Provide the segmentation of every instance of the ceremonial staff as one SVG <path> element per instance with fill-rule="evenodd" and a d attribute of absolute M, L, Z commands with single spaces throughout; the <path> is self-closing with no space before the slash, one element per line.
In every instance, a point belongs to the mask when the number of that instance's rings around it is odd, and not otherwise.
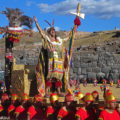
<path fill-rule="evenodd" d="M 17 8 L 16 9 L 8 8 L 6 8 L 6 11 L 2 11 L 0 12 L 1 14 L 5 14 L 9 21 L 9 25 L 5 27 L 0 27 L 0 34 L 5 34 L 5 84 L 8 94 L 10 91 L 11 79 L 12 67 L 14 55 L 13 56 L 13 51 L 14 43 L 19 42 L 22 35 L 29 35 L 31 34 L 31 30 L 33 21 L 30 17 L 23 15 L 23 12 L 19 11 L 21 10 Z M 23 25 L 28 27 L 30 29 L 23 29 Z"/>
<path fill-rule="evenodd" d="M 74 43 L 75 34 L 77 27 L 81 24 L 79 18 L 79 17 L 83 19 L 85 19 L 85 14 L 83 13 L 81 13 L 81 5 L 82 4 L 78 3 L 76 12 L 70 12 L 71 14 L 76 15 L 76 19 L 74 21 L 74 27 L 71 32 L 70 35 L 69 39 L 70 39 L 69 47 L 68 54 L 68 67 L 65 71 L 66 86 L 66 89 L 70 92 L 72 92 L 70 88 L 69 81 L 69 76 L 70 64 L 72 56 L 73 47 Z"/>

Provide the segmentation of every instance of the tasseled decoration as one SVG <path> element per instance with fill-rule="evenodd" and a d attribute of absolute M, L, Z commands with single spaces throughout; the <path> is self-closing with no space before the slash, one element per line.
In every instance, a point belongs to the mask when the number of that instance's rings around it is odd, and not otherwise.
<path fill-rule="evenodd" d="M 74 24 L 78 26 L 82 24 L 81 23 L 79 17 L 77 16 L 74 21 Z"/>
<path fill-rule="evenodd" d="M 49 80 L 46 81 L 46 86 L 49 87 L 53 86 L 52 85 L 51 81 Z"/>
<path fill-rule="evenodd" d="M 55 84 L 56 89 L 57 88 L 62 86 L 62 82 L 61 81 L 57 81 Z"/>

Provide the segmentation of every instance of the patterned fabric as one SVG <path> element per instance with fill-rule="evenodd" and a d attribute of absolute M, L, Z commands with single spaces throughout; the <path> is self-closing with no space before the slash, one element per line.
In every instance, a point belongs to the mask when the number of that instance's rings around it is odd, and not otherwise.
<path fill-rule="evenodd" d="M 48 73 L 47 79 L 52 78 L 56 78 L 61 80 L 63 76 L 63 60 L 58 58 L 53 59 L 52 57 L 51 59 L 49 59 Z"/>
<path fill-rule="evenodd" d="M 70 85 L 69 85 L 69 69 L 70 69 L 71 57 L 72 57 L 73 44 L 74 46 L 75 28 L 72 29 L 72 31 L 70 32 L 69 40 L 70 42 L 69 42 L 69 50 L 68 50 L 69 61 L 68 61 L 68 64 L 69 65 L 67 70 L 65 70 L 65 78 L 64 78 L 66 82 L 66 87 L 65 88 L 67 88 L 68 91 L 71 93 L 72 93 L 72 90 L 70 89 Z M 75 27 L 75 26 L 74 26 Z"/>
<path fill-rule="evenodd" d="M 69 83 L 69 70 L 65 70 L 63 65 L 64 61 L 64 56 L 65 56 L 64 52 L 65 52 L 63 47 L 63 43 L 61 38 L 57 37 L 57 40 L 55 41 L 51 41 L 49 37 L 49 36 L 46 35 L 45 39 L 42 39 L 42 47 L 43 47 L 40 53 L 39 60 L 37 66 L 37 75 L 36 73 L 37 81 L 37 85 L 39 93 L 43 93 L 42 96 L 46 95 L 45 94 L 45 81 L 53 78 L 60 79 L 58 80 L 62 81 L 63 75 L 63 71 L 65 72 L 64 79 L 63 81 L 65 85 L 65 89 L 69 89 L 67 90 L 71 91 Z M 75 33 L 75 29 L 74 28 L 71 32 L 69 39 L 70 39 L 69 52 L 70 60 L 71 58 L 73 46 L 73 42 L 75 34 L 73 33 Z M 47 51 L 47 55 L 43 52 L 46 50 Z"/>
<path fill-rule="evenodd" d="M 36 67 L 37 71 L 36 75 L 37 83 L 37 87 L 38 91 L 41 95 L 42 96 L 46 95 L 45 94 L 45 73 L 46 75 L 45 70 L 45 66 L 46 68 L 45 64 L 46 58 L 45 60 L 46 53 L 44 49 L 42 48 L 40 53 L 38 63 Z"/>
<path fill-rule="evenodd" d="M 57 38 L 58 40 L 59 41 L 51 42 L 48 36 L 46 36 L 46 38 L 42 40 L 42 47 L 39 58 L 37 66 L 36 65 L 37 71 L 36 75 L 37 81 L 37 85 L 39 93 L 43 96 L 45 95 L 45 81 L 50 79 L 53 78 L 59 79 L 62 80 L 63 74 L 63 62 L 62 55 L 63 57 L 62 53 L 63 54 L 61 50 L 62 46 L 62 40 L 59 38 Z M 53 48 L 54 45 L 54 51 L 50 50 Z"/>

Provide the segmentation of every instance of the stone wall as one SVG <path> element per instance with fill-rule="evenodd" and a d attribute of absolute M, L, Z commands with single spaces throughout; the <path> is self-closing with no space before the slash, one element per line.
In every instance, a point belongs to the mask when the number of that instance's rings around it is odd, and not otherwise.
<path fill-rule="evenodd" d="M 70 77 L 74 77 L 78 79 L 86 78 L 93 79 L 97 77 L 99 79 L 103 77 L 107 78 L 108 79 L 112 78 L 116 84 L 118 77 L 119 79 L 120 71 L 120 55 L 113 52 L 99 51 L 100 52 L 93 53 L 81 52 L 83 53 L 78 52 L 74 53 L 72 59 L 72 67 L 70 71 Z"/>
<path fill-rule="evenodd" d="M 120 55 L 118 51 L 116 55 L 116 53 L 115 50 L 109 51 L 109 49 L 110 46 L 104 48 L 109 48 L 107 49 L 104 50 L 99 47 L 96 48 L 98 49 L 92 50 L 85 50 L 85 48 L 79 49 L 75 49 L 73 53 L 72 60 L 72 66 L 70 70 L 70 78 L 76 77 L 74 78 L 76 79 L 88 78 L 92 79 L 96 77 L 99 79 L 102 77 L 106 77 L 107 79 L 112 78 L 116 84 L 118 77 L 119 79 L 120 71 Z M 19 64 L 32 65 L 36 65 L 39 56 L 40 50 L 40 46 L 33 46 L 33 48 L 26 49 L 22 48 L 20 49 L 14 50 L 14 55 L 16 59 L 16 63 Z M 4 60 L 1 60 L 0 63 L 3 69 L 4 65 Z"/>

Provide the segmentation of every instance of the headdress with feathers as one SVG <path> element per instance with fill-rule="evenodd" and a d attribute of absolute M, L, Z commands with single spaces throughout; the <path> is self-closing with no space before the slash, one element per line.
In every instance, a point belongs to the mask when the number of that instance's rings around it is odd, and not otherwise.
<path fill-rule="evenodd" d="M 0 13 L 5 14 L 9 21 L 9 26 L 12 27 L 17 27 L 15 26 L 21 27 L 23 25 L 28 26 L 26 27 L 32 28 L 33 21 L 32 18 L 31 18 L 22 14 L 24 13 L 19 10 L 21 9 L 15 8 L 17 9 L 7 8 L 6 7 L 6 11 L 4 11 L 0 12 Z"/>
<path fill-rule="evenodd" d="M 52 29 L 56 29 L 54 27 L 54 18 L 51 25 L 46 19 L 45 22 L 51 27 L 47 30 L 48 34 Z"/>

